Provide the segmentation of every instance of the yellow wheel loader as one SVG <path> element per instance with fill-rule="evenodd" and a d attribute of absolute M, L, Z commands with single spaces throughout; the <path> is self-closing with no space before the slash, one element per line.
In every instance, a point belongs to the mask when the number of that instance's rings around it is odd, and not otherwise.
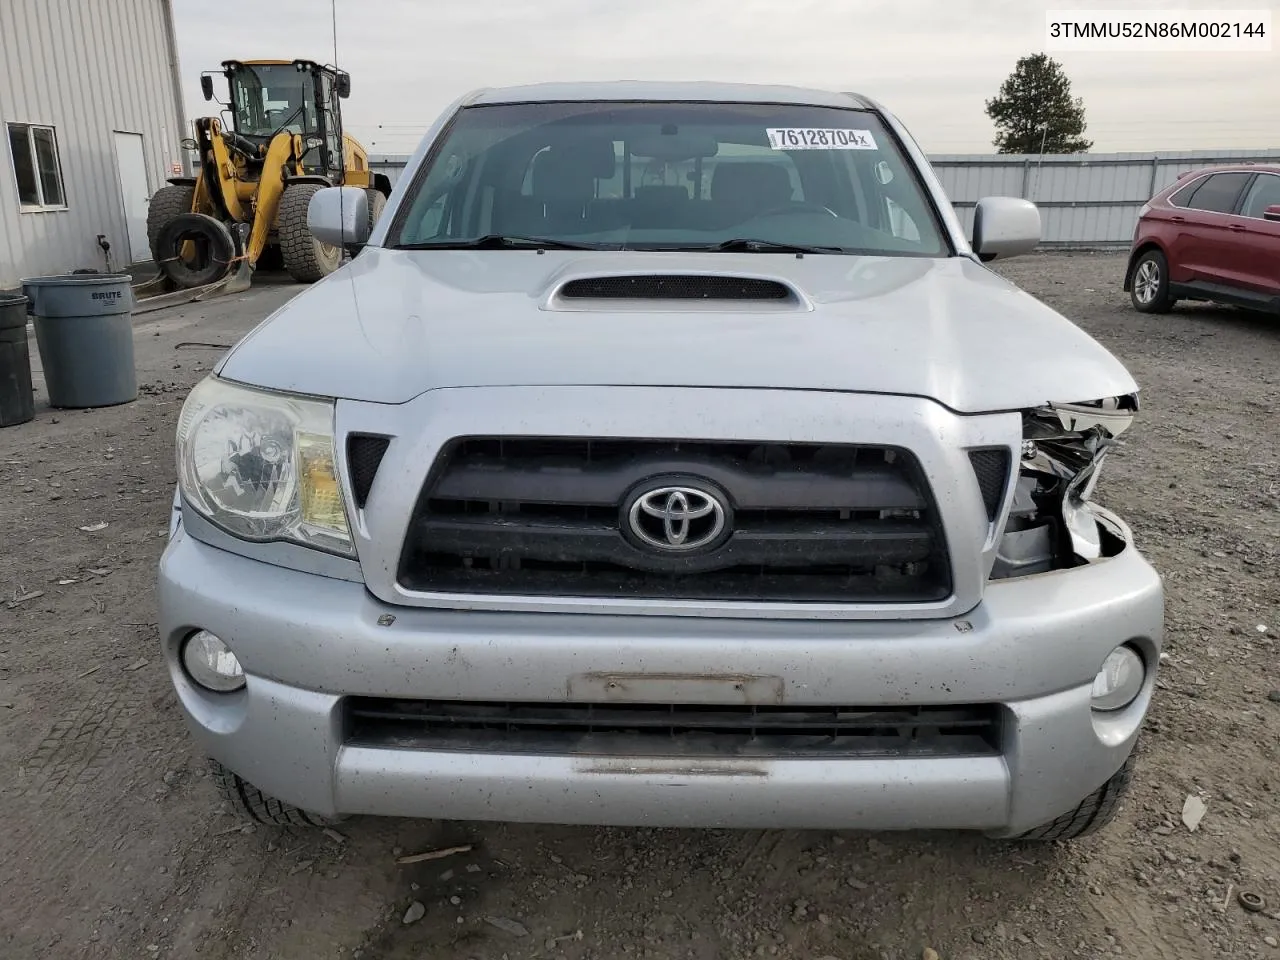
<path fill-rule="evenodd" d="M 302 60 L 223 61 L 222 70 L 230 88 L 229 125 L 217 116 L 195 120 L 195 139 L 183 143 L 199 154 L 197 176 L 171 179 L 150 200 L 147 226 L 153 257 L 170 287 L 182 290 L 214 284 L 235 268 L 245 276 L 261 262 L 282 266 L 298 282 L 314 282 L 339 268 L 345 251 L 314 240 L 306 225 L 310 196 L 327 185 L 363 187 L 369 192 L 370 225 L 377 220 L 391 191 L 390 179 L 369 169 L 368 155 L 360 143 L 343 132 L 340 101 L 350 94 L 350 76 L 334 68 Z M 213 73 L 203 73 L 200 82 L 206 100 L 214 100 Z"/>

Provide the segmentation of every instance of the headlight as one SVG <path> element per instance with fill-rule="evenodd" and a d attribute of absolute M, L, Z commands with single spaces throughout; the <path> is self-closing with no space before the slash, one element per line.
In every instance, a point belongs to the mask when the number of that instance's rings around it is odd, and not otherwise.
<path fill-rule="evenodd" d="M 254 541 L 288 540 L 349 556 L 355 555 L 335 464 L 333 430 L 334 407 L 332 402 L 248 389 L 211 377 L 198 384 L 187 398 L 180 417 L 177 436 L 178 476 L 184 498 L 203 516 L 235 536 Z"/>
<path fill-rule="evenodd" d="M 1145 665 L 1140 655 L 1128 645 L 1118 647 L 1109 654 L 1095 678 L 1091 690 L 1091 704 L 1094 710 L 1113 711 L 1127 707 L 1140 693 L 1145 677 Z"/>

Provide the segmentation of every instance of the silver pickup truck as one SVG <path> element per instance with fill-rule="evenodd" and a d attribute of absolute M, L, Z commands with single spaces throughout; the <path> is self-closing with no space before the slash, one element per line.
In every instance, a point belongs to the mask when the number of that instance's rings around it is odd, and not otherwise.
<path fill-rule="evenodd" d="M 1012 197 L 980 200 L 967 237 L 920 149 L 890 112 L 861 95 L 765 86 L 622 82 L 480 90 L 457 101 L 427 133 L 375 225 L 362 190 L 332 187 L 312 199 L 309 224 L 318 241 L 355 251 L 353 261 L 264 320 L 187 397 L 177 434 L 179 488 L 160 576 L 162 646 L 190 729 L 231 801 L 261 822 L 316 823 L 356 814 L 613 825 L 977 830 L 998 838 L 1065 839 L 1089 833 L 1114 817 L 1154 686 L 1163 626 L 1163 586 L 1122 521 L 1092 498 L 1100 466 L 1138 410 L 1136 383 L 1117 360 L 1072 323 L 989 270 L 984 262 L 1031 251 L 1041 231 L 1035 206 Z"/>

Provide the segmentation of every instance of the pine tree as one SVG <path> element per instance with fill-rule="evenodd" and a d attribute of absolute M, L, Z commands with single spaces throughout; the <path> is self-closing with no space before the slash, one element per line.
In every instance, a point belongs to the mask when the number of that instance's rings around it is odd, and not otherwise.
<path fill-rule="evenodd" d="M 1037 154 L 1042 152 L 1054 154 L 1085 152 L 1092 148 L 1092 142 L 1081 137 L 1085 130 L 1085 112 L 1081 98 L 1071 98 L 1070 81 L 1057 61 L 1042 53 L 1019 58 L 1013 72 L 1003 83 L 997 96 L 986 103 L 986 112 L 996 126 L 995 148 L 1001 154 Z"/>

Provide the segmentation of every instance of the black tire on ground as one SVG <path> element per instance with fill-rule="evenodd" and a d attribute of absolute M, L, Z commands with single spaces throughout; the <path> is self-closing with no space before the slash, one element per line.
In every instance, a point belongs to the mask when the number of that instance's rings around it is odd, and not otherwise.
<path fill-rule="evenodd" d="M 172 218 L 161 229 L 155 247 L 156 267 L 180 289 L 194 288 L 217 281 L 225 275 L 237 252 L 235 239 L 226 225 L 212 217 L 203 214 L 185 213 Z M 189 240 L 195 251 L 190 260 L 184 260 L 181 255 L 184 246 Z"/>
<path fill-rule="evenodd" d="M 1118 813 L 1120 804 L 1129 787 L 1132 777 L 1135 758 L 1131 755 L 1122 768 L 1099 788 L 1083 800 L 1076 808 L 1048 823 L 1018 836 L 1017 840 L 1036 841 L 1070 840 L 1088 836 L 1110 823 Z"/>
<path fill-rule="evenodd" d="M 368 232 L 371 233 L 386 206 L 387 200 L 386 196 L 376 189 L 370 188 L 365 190 L 368 200 Z"/>
<path fill-rule="evenodd" d="M 339 822 L 337 818 L 329 818 L 307 812 L 267 795 L 211 758 L 209 762 L 211 776 L 219 792 L 239 815 L 263 824 L 287 826 L 321 827 Z"/>
<path fill-rule="evenodd" d="M 159 189 L 150 199 L 147 216 L 147 233 L 152 256 L 158 261 L 160 257 L 158 242 L 162 229 L 171 221 L 180 215 L 192 212 L 195 187 L 180 185 L 167 185 Z"/>
<path fill-rule="evenodd" d="M 1134 263 L 1130 284 L 1130 293 L 1132 305 L 1140 312 L 1160 314 L 1169 312 L 1175 302 L 1169 293 L 1169 274 L 1167 260 L 1159 250 L 1151 249 L 1142 253 Z"/>
<path fill-rule="evenodd" d="M 343 252 L 341 248 L 320 243 L 311 233 L 307 224 L 308 207 L 312 196 L 325 187 L 314 183 L 298 183 L 287 186 L 281 199 L 277 219 L 279 242 L 285 268 L 296 281 L 307 283 L 315 282 L 332 273 L 341 265 Z"/>

